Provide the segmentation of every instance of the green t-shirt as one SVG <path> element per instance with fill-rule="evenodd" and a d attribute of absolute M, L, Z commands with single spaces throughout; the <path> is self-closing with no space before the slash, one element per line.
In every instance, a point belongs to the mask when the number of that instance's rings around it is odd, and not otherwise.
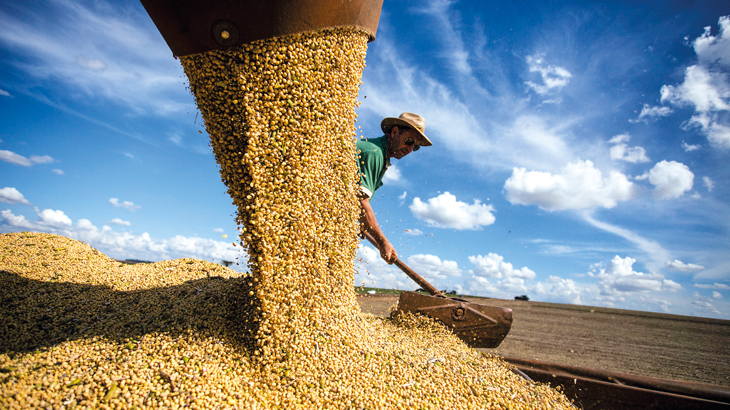
<path fill-rule="evenodd" d="M 384 174 L 390 164 L 387 154 L 387 136 L 384 135 L 379 138 L 364 140 L 358 140 L 356 144 L 358 153 L 358 164 L 360 171 L 360 180 L 361 192 L 366 195 L 372 200 L 373 195 L 377 189 L 383 185 L 382 180 Z"/>

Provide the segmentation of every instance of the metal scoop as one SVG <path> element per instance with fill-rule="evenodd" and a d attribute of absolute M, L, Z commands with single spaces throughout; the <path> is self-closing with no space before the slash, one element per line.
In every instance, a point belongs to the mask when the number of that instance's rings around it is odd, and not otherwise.
<path fill-rule="evenodd" d="M 439 291 L 400 260 L 396 259 L 393 263 L 427 292 L 431 296 L 407 291 L 401 293 L 395 314 L 403 312 L 409 312 L 428 316 L 441 322 L 449 328 L 458 337 L 473 348 L 496 348 L 508 334 L 512 323 L 512 309 L 484 305 L 468 302 L 462 299 L 448 297 Z M 380 245 L 367 233 L 363 232 L 364 237 L 378 249 Z"/>

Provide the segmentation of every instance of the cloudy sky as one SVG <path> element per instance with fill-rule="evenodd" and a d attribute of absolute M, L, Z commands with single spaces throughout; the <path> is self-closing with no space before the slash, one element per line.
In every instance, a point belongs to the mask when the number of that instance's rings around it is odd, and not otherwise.
<path fill-rule="evenodd" d="M 558 2 L 385 1 L 376 40 L 370 44 L 361 92 L 358 124 L 366 137 L 378 137 L 381 118 L 410 110 L 426 117 L 426 133 L 435 144 L 395 162 L 372 202 L 382 228 L 406 263 L 441 289 L 501 298 L 527 294 L 532 300 L 593 305 L 730 319 L 730 15 L 720 2 Z M 134 1 L 10 1 L 0 3 L 0 224 L 0 232 L 32 231 L 57 233 L 87 242 L 112 257 L 157 260 L 187 256 L 214 261 L 244 259 L 232 242 L 236 236 L 235 211 L 218 174 L 201 118 L 187 89 L 183 71 L 140 4 Z M 374 248 L 364 245 L 360 250 L 356 284 L 413 290 L 416 286 L 397 269 L 382 262 Z"/>

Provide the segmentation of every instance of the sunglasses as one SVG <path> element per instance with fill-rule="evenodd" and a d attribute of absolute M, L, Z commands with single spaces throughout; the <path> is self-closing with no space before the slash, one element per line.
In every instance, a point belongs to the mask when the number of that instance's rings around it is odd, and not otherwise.
<path fill-rule="evenodd" d="M 411 138 L 407 138 L 405 141 L 405 145 L 410 146 L 415 145 L 413 149 L 413 151 L 417 151 L 420 149 L 420 145 L 415 143 L 415 140 Z"/>

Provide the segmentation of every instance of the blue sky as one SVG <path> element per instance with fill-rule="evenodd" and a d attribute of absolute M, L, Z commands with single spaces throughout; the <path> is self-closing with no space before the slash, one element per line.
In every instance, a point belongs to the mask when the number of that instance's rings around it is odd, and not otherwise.
<path fill-rule="evenodd" d="M 603 306 L 723 318 L 730 318 L 730 166 L 730 11 L 717 2 L 520 2 L 388 1 L 384 4 L 376 41 L 369 45 L 357 121 L 364 137 L 378 137 L 381 118 L 407 111 L 423 114 L 432 146 L 396 161 L 372 202 L 381 226 L 405 262 L 442 289 L 507 299 L 525 293 L 533 300 Z M 56 0 L 0 3 L 0 232 L 33 231 L 56 233 L 85 241 L 112 257 L 151 260 L 192 257 L 214 261 L 244 259 L 236 245 L 235 211 L 218 174 L 202 121 L 187 88 L 184 73 L 139 2 L 93 2 Z M 361 247 L 355 284 L 412 289 L 416 286 L 397 269 L 382 262 L 372 246 Z"/>

